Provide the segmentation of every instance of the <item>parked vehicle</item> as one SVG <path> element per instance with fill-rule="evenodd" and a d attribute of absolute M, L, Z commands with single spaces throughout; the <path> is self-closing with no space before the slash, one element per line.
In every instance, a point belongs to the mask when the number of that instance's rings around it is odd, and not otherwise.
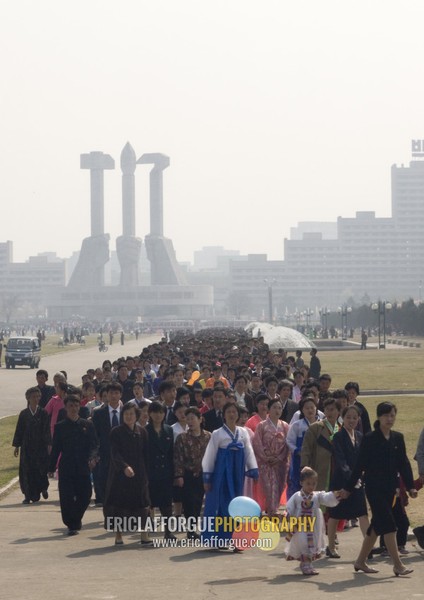
<path fill-rule="evenodd" d="M 26 365 L 33 369 L 38 368 L 41 358 L 41 346 L 37 337 L 10 337 L 5 347 L 5 359 L 6 369 L 15 368 L 16 365 Z"/>

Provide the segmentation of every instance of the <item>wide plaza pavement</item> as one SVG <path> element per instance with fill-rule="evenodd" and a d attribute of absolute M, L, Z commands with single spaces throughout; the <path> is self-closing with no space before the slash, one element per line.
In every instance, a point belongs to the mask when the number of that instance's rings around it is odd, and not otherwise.
<path fill-rule="evenodd" d="M 377 574 L 354 573 L 352 565 L 362 540 L 358 527 L 339 534 L 341 560 L 322 559 L 313 564 L 321 572 L 318 576 L 307 578 L 301 575 L 297 562 L 286 562 L 283 555 L 285 544 L 283 537 L 275 550 L 268 552 L 253 548 L 240 554 L 191 548 L 144 548 L 139 545 L 137 535 L 124 534 L 125 546 L 114 546 L 114 535 L 103 530 L 102 509 L 89 507 L 84 518 L 82 531 L 76 537 L 68 537 L 61 521 L 56 481 L 52 481 L 49 490 L 49 500 L 22 506 L 22 494 L 17 486 L 0 499 L 1 538 L 0 555 L 0 599 L 45 600 L 49 598 L 92 600 L 124 600 L 140 597 L 155 600 L 174 597 L 190 600 L 204 600 L 216 597 L 225 600 L 277 597 L 325 598 L 330 592 L 334 598 L 358 598 L 364 593 L 376 600 L 399 597 L 403 599 L 424 598 L 424 552 L 419 549 L 414 538 L 408 543 L 410 553 L 405 559 L 405 565 L 414 568 L 414 573 L 406 578 L 395 578 L 388 559 L 376 558 L 371 564 L 381 571 Z"/>

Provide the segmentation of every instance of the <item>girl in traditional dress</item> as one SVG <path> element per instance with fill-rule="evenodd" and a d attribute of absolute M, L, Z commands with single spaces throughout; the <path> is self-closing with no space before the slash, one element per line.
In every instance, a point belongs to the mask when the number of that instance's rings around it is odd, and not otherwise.
<path fill-rule="evenodd" d="M 300 473 L 301 490 L 295 493 L 289 500 L 287 504 L 287 517 L 303 517 L 316 518 L 311 531 L 294 531 L 286 549 L 286 560 L 299 560 L 301 570 L 304 575 L 316 575 L 319 573 L 312 566 L 312 561 L 320 558 L 325 551 L 325 527 L 323 515 L 320 509 L 320 505 L 331 506 L 336 506 L 338 502 L 337 492 L 316 491 L 318 476 L 314 470 L 305 466 Z"/>
<path fill-rule="evenodd" d="M 259 469 L 259 487 L 257 499 L 259 503 L 269 516 L 275 515 L 279 507 L 280 499 L 286 483 L 288 471 L 290 454 L 286 441 L 289 428 L 288 424 L 281 420 L 282 404 L 280 400 L 270 400 L 269 405 L 269 411 L 267 419 L 259 423 L 255 431 L 252 443 Z"/>
<path fill-rule="evenodd" d="M 223 407 L 224 426 L 213 431 L 202 462 L 204 487 L 206 494 L 204 517 L 229 517 L 228 506 L 232 499 L 242 495 L 245 476 L 257 479 L 258 475 L 257 462 L 246 429 L 235 426 L 240 416 L 239 408 L 236 404 L 228 402 Z M 232 531 L 213 530 L 205 531 L 202 535 L 203 540 L 220 548 L 230 547 Z"/>

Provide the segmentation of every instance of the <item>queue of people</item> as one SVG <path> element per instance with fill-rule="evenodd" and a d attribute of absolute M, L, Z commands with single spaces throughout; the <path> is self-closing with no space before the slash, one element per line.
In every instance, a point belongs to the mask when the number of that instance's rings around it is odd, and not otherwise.
<path fill-rule="evenodd" d="M 401 485 L 412 499 L 417 495 L 416 487 L 424 481 L 423 450 L 424 435 L 417 453 L 421 480 L 414 482 L 402 434 L 392 431 L 398 409 L 390 402 L 379 403 L 373 430 L 366 407 L 358 401 L 359 383 L 349 381 L 343 389 L 331 391 L 331 375 L 318 373 L 314 379 L 300 350 L 291 358 L 283 349 L 273 353 L 260 338 L 253 339 L 238 331 L 210 330 L 197 336 L 180 335 L 143 349 L 139 355 L 103 362 L 101 367 L 87 369 L 79 385 L 70 385 L 65 371 L 54 374 L 54 386 L 49 386 L 46 370 L 36 372 L 37 385 L 26 391 L 27 408 L 20 413 L 13 442 L 16 456 L 20 455 L 19 477 L 25 505 L 48 497 L 49 478 L 57 473 L 62 519 L 70 535 L 77 535 L 94 490 L 94 505 L 103 509 L 105 525 L 115 518 L 134 517 L 143 525 L 156 508 L 163 518 L 165 539 L 176 539 L 168 524 L 171 517 L 229 517 L 229 503 L 237 496 L 248 495 L 258 502 L 264 515 L 271 517 L 283 515 L 282 496 L 285 494 L 287 516 L 316 516 L 316 529 L 312 532 L 292 532 L 286 551 L 288 560 L 299 560 L 304 575 L 317 574 L 311 563 L 325 553 L 330 560 L 340 558 L 336 537 L 341 523 L 359 525 L 365 540 L 354 566 L 356 571 L 377 572 L 367 564 L 379 535 L 392 559 L 397 577 L 409 574 L 398 552 L 406 550 L 397 537 L 403 512 L 399 497 Z M 223 548 L 231 548 L 231 532 L 189 531 L 186 537 Z M 139 543 L 150 547 L 153 541 L 144 530 Z M 115 545 L 124 543 L 121 529 L 115 532 Z M 417 539 L 424 548 L 422 528 L 417 528 Z M 318 367 L 315 350 L 311 355 L 314 370 Z M 366 498 L 372 513 L 369 523 Z"/>

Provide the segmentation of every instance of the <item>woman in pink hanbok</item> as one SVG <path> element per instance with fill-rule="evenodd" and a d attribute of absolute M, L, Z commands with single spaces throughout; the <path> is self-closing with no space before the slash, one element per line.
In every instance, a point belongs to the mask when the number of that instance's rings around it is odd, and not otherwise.
<path fill-rule="evenodd" d="M 258 490 L 256 499 L 262 508 L 270 516 L 275 515 L 279 507 L 281 495 L 286 485 L 289 464 L 290 452 L 286 442 L 287 435 L 289 428 L 288 424 L 281 420 L 282 405 L 280 400 L 270 400 L 268 417 L 257 425 L 252 443 L 258 464 L 259 474 Z"/>

